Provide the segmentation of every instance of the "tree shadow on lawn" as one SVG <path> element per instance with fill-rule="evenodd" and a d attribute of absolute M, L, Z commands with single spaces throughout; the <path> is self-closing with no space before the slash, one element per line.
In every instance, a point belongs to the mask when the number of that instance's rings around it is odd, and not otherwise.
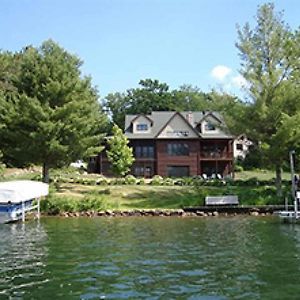
<path fill-rule="evenodd" d="M 181 208 L 189 206 L 198 206 L 203 203 L 203 199 L 201 199 L 201 196 L 194 192 L 182 191 L 176 191 L 173 190 L 169 191 L 161 191 L 157 192 L 151 191 L 146 191 L 133 193 L 127 196 L 122 197 L 121 204 L 122 207 L 126 207 L 130 209 L 154 209 L 158 208 L 163 209 L 170 209 Z"/>
<path fill-rule="evenodd" d="M 69 192 L 81 194 L 89 193 L 94 187 L 90 186 L 87 186 L 79 184 L 73 184 L 69 183 L 71 184 L 61 184 L 57 187 L 56 188 L 59 193 L 65 193 Z"/>

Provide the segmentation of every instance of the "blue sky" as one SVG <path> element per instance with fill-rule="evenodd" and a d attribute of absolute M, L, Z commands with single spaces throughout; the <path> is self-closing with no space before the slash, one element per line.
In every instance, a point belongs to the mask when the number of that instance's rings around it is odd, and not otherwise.
<path fill-rule="evenodd" d="M 17 51 L 29 44 L 38 46 L 45 40 L 51 38 L 71 53 L 77 54 L 84 62 L 82 69 L 83 73 L 91 76 L 102 97 L 111 92 L 121 92 L 138 85 L 140 79 L 151 78 L 165 82 L 173 89 L 185 84 L 196 86 L 207 92 L 212 88 L 221 89 L 241 95 L 238 88 L 240 81 L 238 74 L 240 61 L 234 44 L 237 38 L 236 24 L 244 25 L 247 21 L 253 24 L 258 5 L 266 1 L 248 0 L 112 0 L 0 0 L 0 49 L 4 50 Z M 284 10 L 284 19 L 295 30 L 300 24 L 300 6 L 298 0 L 274 1 L 277 11 Z"/>

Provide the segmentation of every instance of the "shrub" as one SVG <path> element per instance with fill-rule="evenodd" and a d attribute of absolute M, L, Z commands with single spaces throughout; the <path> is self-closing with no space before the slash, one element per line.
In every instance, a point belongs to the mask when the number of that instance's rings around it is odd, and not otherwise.
<path fill-rule="evenodd" d="M 99 211 L 105 208 L 103 197 L 94 195 L 89 195 L 80 200 L 77 201 L 77 207 L 78 211 L 91 211 L 91 210 L 95 211 Z"/>
<path fill-rule="evenodd" d="M 111 194 L 111 190 L 108 188 L 104 188 L 106 189 L 100 189 L 102 190 L 96 189 L 90 190 L 86 193 L 91 196 L 96 196 L 105 194 L 107 195 Z"/>
<path fill-rule="evenodd" d="M 96 185 L 96 179 L 94 179 L 90 178 L 92 179 L 84 179 L 84 184 L 87 185 Z"/>
<path fill-rule="evenodd" d="M 98 185 L 106 185 L 110 184 L 110 180 L 103 176 L 99 176 L 101 177 L 97 178 L 96 183 Z"/>
<path fill-rule="evenodd" d="M 137 183 L 137 179 L 132 175 L 126 175 L 125 178 L 125 184 L 132 185 L 136 184 Z"/>
<path fill-rule="evenodd" d="M 169 177 L 163 179 L 163 185 L 169 186 L 173 186 L 174 184 L 174 180 L 171 178 L 167 178 Z"/>
<path fill-rule="evenodd" d="M 161 177 L 162 176 L 157 175 L 153 176 L 153 177 L 151 181 L 151 185 L 161 185 L 163 182 L 163 178 Z"/>
<path fill-rule="evenodd" d="M 121 185 L 125 184 L 125 178 L 117 178 L 110 180 L 110 185 Z"/>
<path fill-rule="evenodd" d="M 182 179 L 183 185 L 193 185 L 195 180 L 196 179 L 194 179 L 191 177 L 183 177 Z"/>
<path fill-rule="evenodd" d="M 177 185 L 182 186 L 183 184 L 183 180 L 181 178 L 178 178 L 174 179 L 174 185 Z"/>
<path fill-rule="evenodd" d="M 242 166 L 241 165 L 237 165 L 237 163 L 234 167 L 234 171 L 237 172 L 242 172 L 244 170 Z"/>
<path fill-rule="evenodd" d="M 53 215 L 58 214 L 61 212 L 72 212 L 77 211 L 77 202 L 78 201 L 73 198 L 65 197 L 57 197 L 53 195 L 49 195 L 45 200 L 41 201 L 41 211 L 43 211 Z"/>
<path fill-rule="evenodd" d="M 257 177 L 252 177 L 245 181 L 244 182 L 246 186 L 255 186 L 259 185 L 259 181 L 258 181 Z"/>
<path fill-rule="evenodd" d="M 137 184 L 141 185 L 145 185 L 146 183 L 144 178 L 140 178 L 137 183 Z"/>

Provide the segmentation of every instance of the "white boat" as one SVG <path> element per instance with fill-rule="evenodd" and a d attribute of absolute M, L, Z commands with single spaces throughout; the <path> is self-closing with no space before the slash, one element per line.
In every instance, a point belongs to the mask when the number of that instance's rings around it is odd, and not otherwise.
<path fill-rule="evenodd" d="M 25 217 L 26 213 L 33 210 L 37 209 L 37 215 L 39 218 L 40 212 L 40 201 L 41 197 L 47 196 L 49 192 L 49 188 L 48 184 L 40 182 L 25 180 L 20 180 L 18 181 L 0 182 L 0 223 L 4 223 L 21 220 L 25 222 Z"/>

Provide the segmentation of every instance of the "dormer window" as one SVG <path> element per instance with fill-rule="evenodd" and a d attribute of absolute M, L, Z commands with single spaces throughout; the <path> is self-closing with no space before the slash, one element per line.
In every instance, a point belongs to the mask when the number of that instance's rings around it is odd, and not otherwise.
<path fill-rule="evenodd" d="M 148 124 L 142 123 L 141 124 L 137 124 L 136 126 L 136 130 L 139 131 L 148 131 Z"/>
<path fill-rule="evenodd" d="M 205 130 L 208 131 L 212 131 L 216 130 L 216 126 L 213 124 L 209 122 L 205 124 Z"/>

